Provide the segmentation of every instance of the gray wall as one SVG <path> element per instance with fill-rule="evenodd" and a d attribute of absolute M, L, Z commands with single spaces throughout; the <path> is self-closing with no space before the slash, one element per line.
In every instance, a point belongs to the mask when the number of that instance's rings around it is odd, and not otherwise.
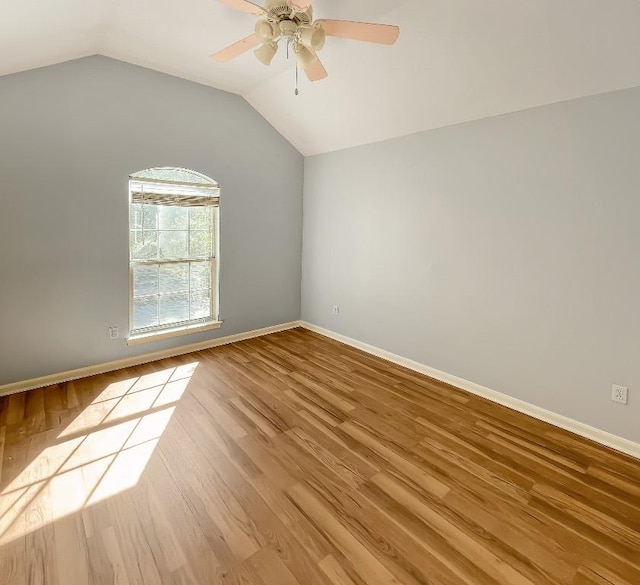
<path fill-rule="evenodd" d="M 303 157 L 254 110 L 237 96 L 102 57 L 90 58 L 0 78 L 0 374 L 2 384 L 294 320 L 299 317 Z M 220 330 L 127 348 L 124 339 L 108 341 L 107 326 L 118 325 L 124 338 L 128 327 L 128 173 L 154 166 L 184 166 L 215 178 L 221 185 L 221 317 L 225 323 Z"/>
<path fill-rule="evenodd" d="M 310 158 L 305 161 L 302 318 L 308 321 L 635 441 L 640 441 L 640 89 L 635 89 L 545 107 Z M 631 387 L 628 407 L 609 401 L 612 382 Z M 333 304 L 341 306 L 339 318 L 330 313 Z"/>

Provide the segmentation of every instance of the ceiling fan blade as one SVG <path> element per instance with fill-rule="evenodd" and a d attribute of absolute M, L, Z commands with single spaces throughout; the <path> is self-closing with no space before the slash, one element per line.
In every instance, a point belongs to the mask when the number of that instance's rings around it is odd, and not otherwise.
<path fill-rule="evenodd" d="M 227 5 L 240 11 L 252 14 L 261 15 L 265 13 L 265 9 L 260 6 L 253 3 L 248 0 L 219 0 L 223 3 Z"/>
<path fill-rule="evenodd" d="M 340 37 L 354 40 L 384 44 L 389 45 L 394 44 L 398 38 L 400 30 L 398 26 L 337 20 L 317 20 L 315 24 L 320 25 L 324 30 L 327 36 Z"/>
<path fill-rule="evenodd" d="M 214 61 L 221 62 L 227 62 L 254 48 L 261 43 L 260 39 L 254 34 L 253 34 L 235 43 L 211 56 Z"/>
<path fill-rule="evenodd" d="M 322 63 L 316 53 L 316 58 L 307 68 L 305 72 L 309 80 L 313 82 L 321 80 L 326 78 L 328 74 Z M 308 49 L 313 53 L 315 53 L 312 49 Z"/>

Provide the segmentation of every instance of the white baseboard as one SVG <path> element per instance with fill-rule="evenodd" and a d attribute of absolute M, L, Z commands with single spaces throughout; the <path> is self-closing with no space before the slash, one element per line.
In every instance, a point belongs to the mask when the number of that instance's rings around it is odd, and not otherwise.
<path fill-rule="evenodd" d="M 527 415 L 624 453 L 640 459 L 640 444 L 604 431 L 526 402 L 447 373 L 348 337 L 301 320 L 300 326 L 388 361 L 433 378 Z"/>
<path fill-rule="evenodd" d="M 0 396 L 3 396 L 46 386 L 65 382 L 147 363 L 228 344 L 283 331 L 301 326 L 299 321 L 292 322 L 228 336 L 154 352 L 58 373 L 0 386 Z"/>

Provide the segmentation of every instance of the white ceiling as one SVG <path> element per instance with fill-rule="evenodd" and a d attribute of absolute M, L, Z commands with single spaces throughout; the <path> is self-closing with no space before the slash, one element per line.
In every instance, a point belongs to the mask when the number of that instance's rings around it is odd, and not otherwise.
<path fill-rule="evenodd" d="M 0 75 L 20 71 L 98 53 L 241 94 L 306 156 L 535 106 L 640 85 L 640 1 L 631 0 L 314 0 L 316 18 L 352 19 L 401 25 L 399 43 L 390 47 L 330 38 L 320 54 L 330 78 L 311 85 L 302 75 L 299 96 L 294 96 L 294 67 L 280 53 L 270 69 L 263 66 L 249 53 L 227 64 L 216 64 L 208 58 L 212 53 L 251 33 L 256 17 L 236 11 L 214 0 L 0 0 Z"/>

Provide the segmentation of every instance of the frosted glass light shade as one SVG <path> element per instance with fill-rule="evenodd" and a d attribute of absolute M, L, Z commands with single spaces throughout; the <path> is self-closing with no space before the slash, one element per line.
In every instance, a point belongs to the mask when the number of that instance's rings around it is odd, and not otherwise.
<path fill-rule="evenodd" d="M 255 30 L 256 36 L 266 43 L 273 40 L 280 35 L 280 30 L 277 24 L 271 22 L 266 20 L 260 20 L 256 23 Z"/>
<path fill-rule="evenodd" d="M 317 57 L 308 47 L 300 43 L 298 43 L 295 48 L 297 55 L 298 66 L 305 71 L 316 61 Z"/>
<path fill-rule="evenodd" d="M 263 63 L 264 65 L 269 66 L 277 52 L 278 45 L 274 42 L 263 44 L 263 45 L 254 51 L 255 56 L 257 57 L 259 61 Z"/>
<path fill-rule="evenodd" d="M 326 37 L 325 32 L 320 26 L 305 26 L 300 28 L 300 41 L 305 45 L 317 51 L 321 49 L 324 46 Z"/>

